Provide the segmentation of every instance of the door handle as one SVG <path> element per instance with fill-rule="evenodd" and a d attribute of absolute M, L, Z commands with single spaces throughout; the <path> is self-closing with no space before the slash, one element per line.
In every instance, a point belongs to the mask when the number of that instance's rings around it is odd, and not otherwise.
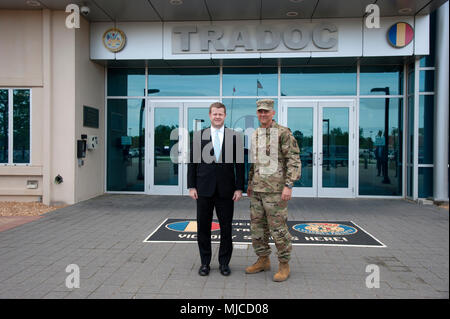
<path fill-rule="evenodd" d="M 319 160 L 318 158 L 319 162 L 319 165 L 322 166 L 323 164 L 323 154 L 321 151 L 319 154 Z"/>
<path fill-rule="evenodd" d="M 316 166 L 316 152 L 314 152 L 313 155 L 313 161 L 312 162 L 313 166 Z"/>

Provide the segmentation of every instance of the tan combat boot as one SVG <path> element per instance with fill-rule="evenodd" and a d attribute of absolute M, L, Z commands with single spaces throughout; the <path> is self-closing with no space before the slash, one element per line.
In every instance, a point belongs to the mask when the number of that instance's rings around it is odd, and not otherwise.
<path fill-rule="evenodd" d="M 280 262 L 279 264 L 279 268 L 278 272 L 274 275 L 273 280 L 273 281 L 277 282 L 281 282 L 286 280 L 289 277 L 290 273 L 290 268 L 288 262 Z"/>
<path fill-rule="evenodd" d="M 256 262 L 251 266 L 247 267 L 245 271 L 246 271 L 247 274 L 252 274 L 257 273 L 263 271 L 270 270 L 270 260 L 269 256 L 260 256 Z"/>

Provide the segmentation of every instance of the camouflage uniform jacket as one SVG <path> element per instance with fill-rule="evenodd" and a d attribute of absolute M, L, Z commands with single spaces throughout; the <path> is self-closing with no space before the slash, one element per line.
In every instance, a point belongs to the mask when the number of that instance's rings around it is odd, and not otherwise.
<path fill-rule="evenodd" d="M 301 175 L 301 170 L 300 151 L 297 142 L 289 128 L 280 125 L 273 121 L 269 129 L 260 128 L 256 129 L 252 136 L 252 149 L 251 156 L 252 162 L 248 179 L 248 185 L 252 188 L 254 192 L 269 192 L 276 193 L 281 192 L 286 184 L 293 185 L 295 181 L 299 179 Z"/>

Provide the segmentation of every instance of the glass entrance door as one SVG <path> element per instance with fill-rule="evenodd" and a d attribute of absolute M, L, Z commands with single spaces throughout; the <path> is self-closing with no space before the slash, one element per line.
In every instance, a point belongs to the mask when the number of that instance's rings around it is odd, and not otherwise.
<path fill-rule="evenodd" d="M 181 194 L 182 188 L 182 168 L 180 163 L 176 160 L 182 149 L 179 145 L 180 137 L 180 120 L 182 117 L 182 103 L 178 101 L 149 101 L 149 110 L 148 115 L 149 131 L 148 138 L 149 140 L 147 152 L 149 159 L 147 166 L 148 193 L 158 195 L 177 195 Z"/>
<path fill-rule="evenodd" d="M 354 197 L 354 173 L 355 169 L 354 152 L 354 133 L 353 114 L 354 112 L 353 101 L 320 101 L 318 104 L 319 117 L 318 115 L 318 149 L 319 153 L 318 160 L 318 197 Z"/>
<path fill-rule="evenodd" d="M 354 173 L 355 169 L 354 154 L 354 101 L 320 101 L 314 100 L 306 101 L 284 101 L 283 106 L 284 123 L 290 128 L 300 147 L 300 156 L 302 164 L 302 178 L 294 184 L 293 196 L 306 197 L 354 197 Z"/>
<path fill-rule="evenodd" d="M 285 125 L 290 128 L 293 134 L 296 139 L 300 149 L 300 157 L 302 165 L 302 178 L 294 183 L 293 196 L 300 197 L 317 197 L 317 171 L 316 167 L 317 163 L 317 122 L 317 102 L 313 101 L 303 101 L 293 102 L 290 101 L 285 104 L 287 107 L 287 112 L 283 112 L 286 116 Z"/>
<path fill-rule="evenodd" d="M 146 163 L 146 169 L 147 193 L 155 195 L 188 195 L 187 184 L 187 163 L 182 160 L 189 158 L 189 140 L 192 136 L 193 131 L 199 130 L 210 126 L 209 113 L 209 107 L 213 101 L 197 100 L 186 101 L 174 100 L 149 100 L 148 104 L 147 121 L 149 129 L 147 148 L 146 153 L 149 159 Z"/>

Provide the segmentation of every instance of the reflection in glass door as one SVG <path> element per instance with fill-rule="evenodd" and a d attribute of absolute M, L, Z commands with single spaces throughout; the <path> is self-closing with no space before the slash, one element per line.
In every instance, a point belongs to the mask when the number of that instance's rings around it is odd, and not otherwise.
<path fill-rule="evenodd" d="M 189 139 L 192 138 L 193 131 L 200 130 L 210 126 L 209 113 L 209 106 L 215 101 L 201 100 L 198 101 L 194 100 L 187 101 L 173 100 L 149 100 L 148 105 L 149 105 L 147 122 L 149 126 L 149 130 L 146 154 L 149 154 L 149 159 L 146 163 L 146 167 L 147 192 L 148 194 L 163 195 L 188 195 L 186 175 L 187 175 L 187 164 L 182 160 L 189 158 Z M 188 133 L 189 137 L 184 133 Z"/>
<path fill-rule="evenodd" d="M 145 136 L 147 129 L 145 110 L 145 99 L 108 99 L 107 106 L 107 152 L 106 156 L 107 164 L 107 177 L 106 184 L 108 192 L 143 192 L 145 189 L 144 177 L 145 167 L 145 150 L 147 143 Z"/>
<path fill-rule="evenodd" d="M 302 164 L 302 178 L 294 184 L 293 196 L 332 197 L 354 197 L 354 145 L 353 120 L 354 114 L 353 101 L 315 101 L 285 101 L 284 121 L 293 133 L 300 147 L 300 156 Z"/>
<path fill-rule="evenodd" d="M 149 186 L 149 193 L 154 194 L 177 195 L 181 194 L 182 179 L 180 169 L 180 164 L 173 160 L 181 150 L 178 143 L 179 141 L 180 115 L 182 103 L 169 101 L 157 102 L 150 102 L 149 122 L 150 124 L 150 141 L 148 149 L 150 156 L 148 181 L 150 181 Z"/>
<path fill-rule="evenodd" d="M 353 179 L 354 167 L 354 159 L 350 163 L 350 158 L 353 158 L 353 147 L 354 143 L 350 143 L 350 138 L 354 138 L 354 134 L 351 135 L 351 129 L 353 126 L 351 119 L 351 115 L 353 111 L 353 105 L 347 101 L 334 101 L 330 102 L 326 101 L 322 101 L 318 103 L 320 129 L 318 141 L 319 145 L 318 188 L 318 197 L 354 197 Z"/>
<path fill-rule="evenodd" d="M 315 169 L 316 163 L 317 146 L 315 142 L 315 134 L 317 118 L 315 107 L 316 102 L 298 102 L 287 108 L 287 126 L 289 127 L 298 143 L 300 150 L 300 156 L 302 167 L 302 178 L 294 183 L 293 196 L 306 196 L 313 197 L 317 196 L 316 192 L 317 186 L 317 170 Z"/>

